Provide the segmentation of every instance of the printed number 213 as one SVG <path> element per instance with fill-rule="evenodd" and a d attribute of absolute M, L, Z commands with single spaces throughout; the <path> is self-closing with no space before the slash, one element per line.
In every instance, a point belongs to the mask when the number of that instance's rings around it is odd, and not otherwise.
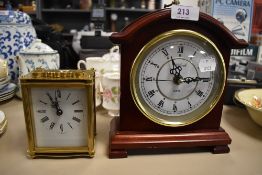
<path fill-rule="evenodd" d="M 184 9 L 178 8 L 178 10 L 177 14 L 180 15 L 189 15 L 189 9 Z"/>

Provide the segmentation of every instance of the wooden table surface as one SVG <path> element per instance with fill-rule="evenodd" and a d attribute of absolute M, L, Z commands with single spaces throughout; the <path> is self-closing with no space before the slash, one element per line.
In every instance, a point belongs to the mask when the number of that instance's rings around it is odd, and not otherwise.
<path fill-rule="evenodd" d="M 229 134 L 232 139 L 232 144 L 230 146 L 231 152 L 228 154 L 214 154 L 200 150 L 183 150 L 143 151 L 136 151 L 131 153 L 127 159 L 108 159 L 108 145 L 109 125 L 112 117 L 108 116 L 106 111 L 100 107 L 97 111 L 97 126 L 96 147 L 96 153 L 94 158 L 56 159 L 30 159 L 26 157 L 27 142 L 24 118 L 22 102 L 16 98 L 6 103 L 0 105 L 0 110 L 4 111 L 7 117 L 8 123 L 8 127 L 6 133 L 0 137 L 0 175 L 27 175 L 31 174 L 42 175 L 101 175 L 134 175 L 138 174 L 145 175 L 190 175 L 188 174 L 201 175 L 209 174 L 216 175 L 262 175 L 262 128 L 254 123 L 250 118 L 246 110 L 232 106 L 224 106 L 222 120 L 222 126 Z"/>

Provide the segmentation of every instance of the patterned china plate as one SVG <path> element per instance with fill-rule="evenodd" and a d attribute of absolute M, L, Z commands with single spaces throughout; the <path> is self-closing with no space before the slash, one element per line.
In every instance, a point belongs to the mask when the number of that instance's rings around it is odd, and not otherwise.
<path fill-rule="evenodd" d="M 2 80 L 3 81 L 8 77 L 3 77 L 1 78 L 0 79 L 0 84 Z"/>
<path fill-rule="evenodd" d="M 15 95 L 15 93 L 13 93 L 11 94 L 6 96 L 2 98 L 0 98 L 0 102 L 2 102 L 10 99 L 14 97 Z"/>
<path fill-rule="evenodd" d="M 13 83 L 9 83 L 8 86 L 7 86 L 0 91 L 0 96 L 1 96 L 10 92 L 14 91 L 16 89 L 16 85 Z"/>
<path fill-rule="evenodd" d="M 1 95 L 0 94 L 0 99 L 2 98 L 6 98 L 5 97 L 10 95 L 15 94 L 15 90 L 12 91 Z"/>
<path fill-rule="evenodd" d="M 0 85 L 0 93 L 2 90 L 3 89 L 8 86 L 8 83 Z"/>
<path fill-rule="evenodd" d="M 6 84 L 10 81 L 10 77 L 7 77 L 3 79 L 0 79 L 0 85 Z"/>

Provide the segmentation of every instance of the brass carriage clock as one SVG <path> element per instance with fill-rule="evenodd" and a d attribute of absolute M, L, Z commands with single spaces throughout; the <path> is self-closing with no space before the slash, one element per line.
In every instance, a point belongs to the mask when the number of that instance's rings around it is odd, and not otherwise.
<path fill-rule="evenodd" d="M 70 157 L 81 156 L 94 157 L 94 151 L 95 108 L 94 101 L 94 70 L 88 70 L 84 71 L 76 70 L 48 70 L 38 69 L 21 78 L 21 84 L 25 119 L 28 138 L 28 155 L 33 158 L 42 156 L 47 157 Z"/>
<path fill-rule="evenodd" d="M 227 133 L 220 126 L 223 104 L 223 97 L 231 48 L 242 48 L 248 46 L 244 40 L 239 40 L 226 28 L 216 20 L 207 14 L 200 13 L 198 21 L 175 20 L 171 18 L 171 9 L 163 9 L 148 14 L 138 19 L 123 29 L 121 32 L 112 34 L 111 38 L 112 42 L 121 46 L 121 82 L 120 117 L 112 120 L 109 142 L 109 157 L 114 158 L 127 157 L 128 150 L 144 148 L 172 148 L 195 147 L 208 147 L 215 153 L 224 153 L 229 152 L 228 144 L 231 144 L 231 139 Z"/>

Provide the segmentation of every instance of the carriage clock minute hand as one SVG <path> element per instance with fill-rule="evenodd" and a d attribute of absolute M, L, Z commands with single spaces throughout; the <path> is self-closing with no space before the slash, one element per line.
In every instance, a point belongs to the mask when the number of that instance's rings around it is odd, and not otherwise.
<path fill-rule="evenodd" d="M 55 102 L 49 93 L 47 92 L 46 94 L 49 98 L 50 99 L 52 108 L 56 108 L 56 103 Z"/>
<path fill-rule="evenodd" d="M 60 116 L 64 113 L 63 112 L 60 107 L 57 99 L 57 91 L 55 91 L 55 101 L 57 112 L 55 113 L 59 116 Z"/>
<path fill-rule="evenodd" d="M 51 107 L 56 109 L 56 114 L 59 116 L 61 116 L 63 112 L 60 108 L 58 103 L 57 100 L 56 95 L 55 98 L 55 102 L 53 99 L 51 95 L 49 95 L 51 94 L 47 92 L 46 94 L 49 98 L 51 102 Z"/>

